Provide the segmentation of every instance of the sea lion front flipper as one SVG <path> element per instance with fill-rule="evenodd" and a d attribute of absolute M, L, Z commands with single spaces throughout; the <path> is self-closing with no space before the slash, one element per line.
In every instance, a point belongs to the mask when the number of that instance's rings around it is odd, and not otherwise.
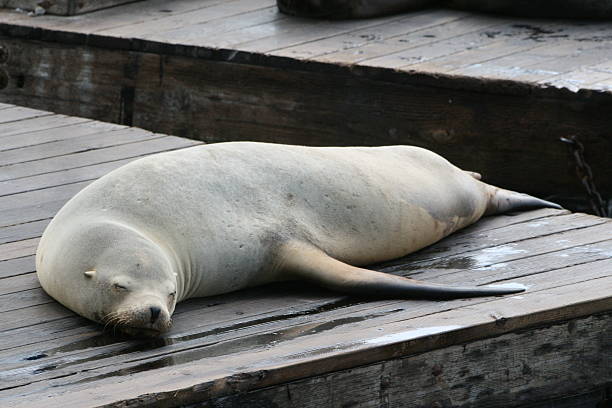
<path fill-rule="evenodd" d="M 316 247 L 300 243 L 292 243 L 283 246 L 280 250 L 279 266 L 284 274 L 290 274 L 299 279 L 306 280 L 335 291 L 375 297 L 394 298 L 411 298 L 444 299 L 502 295 L 523 292 L 525 288 L 519 287 L 486 286 L 480 287 L 459 287 L 431 284 L 399 276 L 352 266 L 332 258 Z"/>

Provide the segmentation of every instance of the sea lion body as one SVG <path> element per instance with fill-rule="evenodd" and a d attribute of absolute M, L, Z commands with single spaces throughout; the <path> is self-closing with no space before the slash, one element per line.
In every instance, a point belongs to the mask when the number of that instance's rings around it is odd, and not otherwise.
<path fill-rule="evenodd" d="M 505 191 L 487 185 L 430 151 L 409 146 L 333 148 L 293 146 L 261 143 L 237 142 L 206 145 L 149 156 L 117 169 L 86 187 L 63 207 L 44 232 L 37 254 L 37 270 L 43 288 L 64 305 L 91 319 L 106 323 L 114 316 L 127 326 L 164 331 L 176 302 L 187 298 L 214 295 L 274 281 L 303 278 L 337 289 L 353 292 L 369 292 L 360 284 L 371 277 L 368 273 L 389 276 L 347 265 L 365 265 L 402 256 L 434 243 L 449 234 L 476 221 L 486 212 L 495 212 Z M 513 193 L 521 202 L 512 206 L 546 206 L 550 203 Z M 353 291 L 344 277 L 354 274 L 368 274 L 355 280 L 361 282 Z M 149 314 L 159 310 L 161 318 L 153 320 Z M 124 317 L 130 313 L 137 324 Z"/>

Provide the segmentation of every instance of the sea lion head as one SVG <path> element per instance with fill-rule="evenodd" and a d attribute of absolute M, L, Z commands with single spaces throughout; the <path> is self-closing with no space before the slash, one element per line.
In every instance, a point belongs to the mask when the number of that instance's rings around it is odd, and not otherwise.
<path fill-rule="evenodd" d="M 45 231 L 37 252 L 37 273 L 45 291 L 65 306 L 85 317 L 102 324 L 114 332 L 118 331 L 131 335 L 155 336 L 168 330 L 171 325 L 171 316 L 175 307 L 177 295 L 177 275 L 167 251 L 162 246 L 140 231 L 120 223 L 107 221 L 97 222 L 76 222 L 65 228 L 54 226 Z"/>

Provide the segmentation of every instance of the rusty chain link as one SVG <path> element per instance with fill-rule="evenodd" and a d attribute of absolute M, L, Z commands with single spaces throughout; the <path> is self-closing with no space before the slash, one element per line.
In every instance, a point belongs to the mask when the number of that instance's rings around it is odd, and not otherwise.
<path fill-rule="evenodd" d="M 584 157 L 584 145 L 578 140 L 576 136 L 571 136 L 567 138 L 561 136 L 560 141 L 569 145 L 570 149 L 575 161 L 575 166 L 576 174 L 586 190 L 592 208 L 596 215 L 603 217 L 608 217 L 608 212 L 603 200 L 595 185 L 591 168 L 586 161 Z"/>

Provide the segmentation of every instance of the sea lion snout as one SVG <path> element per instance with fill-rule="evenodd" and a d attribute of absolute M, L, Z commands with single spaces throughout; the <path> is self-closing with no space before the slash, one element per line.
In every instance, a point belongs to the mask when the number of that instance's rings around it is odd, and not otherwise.
<path fill-rule="evenodd" d="M 121 303 L 114 312 L 110 313 L 104 323 L 108 329 L 120 331 L 132 335 L 137 335 L 154 336 L 168 331 L 172 325 L 171 314 L 168 305 L 166 305 L 156 296 L 131 296 Z"/>

